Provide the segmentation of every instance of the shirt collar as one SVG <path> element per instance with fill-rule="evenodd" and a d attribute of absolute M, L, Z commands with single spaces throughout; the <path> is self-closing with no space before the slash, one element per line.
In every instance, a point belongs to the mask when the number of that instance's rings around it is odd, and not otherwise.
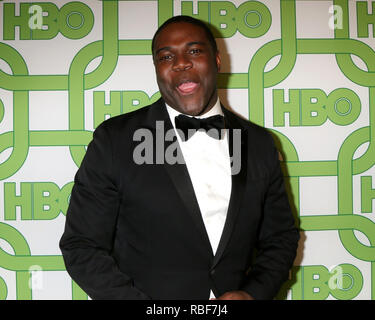
<path fill-rule="evenodd" d="M 223 115 L 223 113 L 220 102 L 219 98 L 218 98 L 215 104 L 209 111 L 202 115 L 198 116 L 195 117 L 197 118 L 205 118 L 216 115 Z M 175 126 L 174 120 L 176 116 L 177 116 L 183 113 L 181 113 L 168 105 L 169 104 L 165 103 L 173 126 Z M 191 115 L 186 115 L 189 116 Z"/>

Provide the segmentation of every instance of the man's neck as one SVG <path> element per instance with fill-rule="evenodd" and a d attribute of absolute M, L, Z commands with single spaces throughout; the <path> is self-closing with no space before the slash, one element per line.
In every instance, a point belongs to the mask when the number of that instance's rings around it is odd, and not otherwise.
<path fill-rule="evenodd" d="M 223 115 L 223 111 L 222 111 L 220 102 L 219 97 L 216 102 L 213 106 L 213 107 L 203 114 L 194 117 L 199 118 L 205 118 L 216 115 Z M 173 120 L 174 118 L 182 113 L 173 108 L 166 103 L 167 109 L 171 119 Z M 187 114 L 186 114 L 188 116 L 192 116 Z"/>

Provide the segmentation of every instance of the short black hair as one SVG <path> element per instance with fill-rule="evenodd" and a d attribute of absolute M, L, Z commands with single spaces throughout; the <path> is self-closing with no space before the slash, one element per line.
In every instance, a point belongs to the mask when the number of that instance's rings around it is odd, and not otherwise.
<path fill-rule="evenodd" d="M 164 28 L 173 23 L 181 23 L 179 22 L 189 23 L 198 26 L 202 28 L 206 34 L 210 44 L 215 54 L 218 52 L 217 46 L 214 35 L 213 34 L 208 25 L 208 24 L 201 20 L 194 18 L 190 16 L 182 15 L 178 15 L 180 16 L 176 16 L 172 17 L 164 22 L 158 29 L 155 33 L 153 37 L 151 47 L 153 56 L 154 52 L 155 40 L 157 36 Z"/>

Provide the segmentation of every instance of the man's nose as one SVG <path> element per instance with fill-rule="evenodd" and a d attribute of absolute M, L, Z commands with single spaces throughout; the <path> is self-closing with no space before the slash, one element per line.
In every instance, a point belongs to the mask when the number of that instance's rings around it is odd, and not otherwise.
<path fill-rule="evenodd" d="M 190 59 L 184 55 L 177 55 L 175 58 L 175 60 L 173 66 L 173 70 L 176 71 L 183 71 L 191 68 L 193 64 L 192 63 Z"/>

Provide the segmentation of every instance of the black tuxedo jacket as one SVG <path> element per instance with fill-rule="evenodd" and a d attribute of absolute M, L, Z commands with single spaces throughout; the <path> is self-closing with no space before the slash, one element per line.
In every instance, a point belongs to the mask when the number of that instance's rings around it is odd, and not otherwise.
<path fill-rule="evenodd" d="M 240 118 L 223 108 L 227 129 L 241 129 L 241 171 L 232 177 L 232 191 L 226 221 L 217 252 L 213 254 L 190 178 L 185 164 L 135 164 L 133 157 L 134 148 L 141 142 L 133 140 L 136 129 L 147 129 L 156 136 L 156 121 L 163 121 L 165 130 L 173 129 L 164 101 L 160 99 L 152 105 L 133 112 L 106 120 L 96 129 L 84 159 L 76 175 L 66 219 L 66 225 L 60 244 L 67 270 L 74 281 L 93 299 L 208 299 L 210 288 L 217 297 L 230 290 L 245 290 L 256 299 L 273 299 L 287 277 L 295 256 L 299 237 L 289 205 L 280 168 L 277 151 L 270 135 L 266 130 Z M 164 149 L 168 148 L 172 142 L 165 141 Z M 230 150 L 234 150 L 230 139 Z"/>

